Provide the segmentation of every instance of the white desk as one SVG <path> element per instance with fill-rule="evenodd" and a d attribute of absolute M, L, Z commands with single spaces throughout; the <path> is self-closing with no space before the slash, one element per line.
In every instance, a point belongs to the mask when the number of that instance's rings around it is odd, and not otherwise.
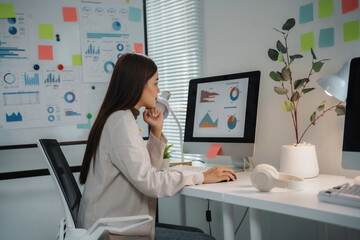
<path fill-rule="evenodd" d="M 324 222 L 360 230 L 360 209 L 327 203 L 318 201 L 317 196 L 318 192 L 346 182 L 353 184 L 352 179 L 347 179 L 341 176 L 321 175 L 316 178 L 306 180 L 306 185 L 305 190 L 298 192 L 284 189 L 276 188 L 266 193 L 260 192 L 251 185 L 250 178 L 250 173 L 239 173 L 236 182 L 209 184 L 187 187 L 182 190 L 181 194 L 194 197 L 222 202 L 223 206 L 223 215 L 224 239 L 234 239 L 234 230 L 233 205 L 240 205 L 250 208 L 250 231 L 251 239 L 261 239 L 260 223 L 261 213 L 257 210 L 263 210 Z"/>

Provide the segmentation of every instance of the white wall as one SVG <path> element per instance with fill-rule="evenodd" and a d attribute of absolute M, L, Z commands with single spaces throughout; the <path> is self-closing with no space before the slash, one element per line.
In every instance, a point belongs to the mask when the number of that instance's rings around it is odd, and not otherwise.
<path fill-rule="evenodd" d="M 255 150 L 253 159 L 256 164 L 267 163 L 279 168 L 280 149 L 282 145 L 296 142 L 290 114 L 281 112 L 281 105 L 285 98 L 276 94 L 273 89 L 275 82 L 269 77 L 269 73 L 274 70 L 279 71 L 284 66 L 269 59 L 267 52 L 269 48 L 275 48 L 276 40 L 282 40 L 282 35 L 272 29 L 274 27 L 280 29 L 288 18 L 295 18 L 297 23 L 290 33 L 288 40 L 290 54 L 298 53 L 304 55 L 303 59 L 295 61 L 292 65 L 295 79 L 307 77 L 311 64 L 311 52 L 300 52 L 300 35 L 310 31 L 314 31 L 315 41 L 315 52 L 319 60 L 326 58 L 332 59 L 324 64 L 322 71 L 312 76 L 308 87 L 316 87 L 314 91 L 307 94 L 301 100 L 299 106 L 299 119 L 300 129 L 305 129 L 309 122 L 310 115 L 323 100 L 327 100 L 326 106 L 336 105 L 337 100 L 327 96 L 315 80 L 323 75 L 333 73 L 340 69 L 344 62 L 360 55 L 360 41 L 343 42 L 342 26 L 344 22 L 359 20 L 360 9 L 342 16 L 341 9 L 341 1 L 334 1 L 334 14 L 328 18 L 318 19 L 318 1 L 304 0 L 291 1 L 287 0 L 260 1 L 256 0 L 204 0 L 205 46 L 206 76 L 257 70 L 261 70 L 261 75 Z M 317 122 L 315 127 L 311 127 L 303 140 L 316 144 L 320 173 L 327 174 L 344 175 L 350 177 L 360 175 L 360 171 L 345 170 L 341 168 L 341 155 L 344 117 L 337 117 L 335 112 L 330 112 Z M 320 28 L 335 27 L 335 47 L 318 48 L 319 34 Z M 306 24 L 299 24 L 299 7 L 310 2 L 314 4 L 314 21 Z"/>

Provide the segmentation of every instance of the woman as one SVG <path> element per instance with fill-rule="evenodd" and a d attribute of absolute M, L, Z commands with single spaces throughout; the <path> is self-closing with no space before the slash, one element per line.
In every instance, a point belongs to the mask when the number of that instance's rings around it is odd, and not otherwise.
<path fill-rule="evenodd" d="M 151 59 L 144 55 L 133 53 L 128 53 L 121 56 L 116 63 L 107 92 L 95 122 L 90 132 L 81 170 L 80 177 L 80 184 L 86 184 L 80 206 L 77 226 L 88 229 L 99 217 L 114 217 L 138 215 L 151 215 L 155 220 L 156 206 L 156 198 L 174 195 L 185 186 L 206 183 L 218 182 L 224 180 L 234 180 L 235 172 L 227 167 L 216 167 L 204 173 L 187 173 L 163 171 L 158 171 L 162 161 L 163 154 L 167 141 L 162 133 L 163 121 L 163 113 L 155 107 L 157 96 L 159 92 L 157 67 Z M 150 125 L 151 129 L 147 146 L 145 145 L 136 122 L 140 107 L 146 107 L 143 117 L 145 122 Z M 154 240 L 155 228 L 154 220 L 150 224 L 141 226 L 126 234 L 132 235 L 145 236 Z"/>

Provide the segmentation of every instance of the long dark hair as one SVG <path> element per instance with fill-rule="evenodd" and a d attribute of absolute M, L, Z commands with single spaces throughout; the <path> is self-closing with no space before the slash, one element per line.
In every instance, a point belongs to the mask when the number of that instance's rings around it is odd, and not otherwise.
<path fill-rule="evenodd" d="M 137 104 L 141 97 L 144 87 L 149 79 L 157 72 L 157 66 L 151 59 L 144 55 L 135 53 L 126 53 L 119 58 L 115 66 L 105 97 L 101 106 L 97 117 L 90 131 L 84 156 L 79 179 L 81 184 L 85 184 L 90 166 L 91 161 L 93 158 L 93 164 L 95 167 L 96 155 L 97 150 L 100 140 L 101 134 L 107 119 L 113 112 L 120 110 L 124 110 L 132 108 Z"/>

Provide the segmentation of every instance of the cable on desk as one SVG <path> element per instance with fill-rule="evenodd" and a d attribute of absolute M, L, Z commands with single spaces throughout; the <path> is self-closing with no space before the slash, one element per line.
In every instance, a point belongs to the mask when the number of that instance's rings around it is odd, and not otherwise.
<path fill-rule="evenodd" d="M 236 235 L 236 234 L 238 231 L 245 217 L 246 216 L 249 209 L 249 207 L 247 207 L 245 212 L 236 230 L 235 231 L 234 235 Z"/>
<path fill-rule="evenodd" d="M 193 160 L 190 162 L 200 162 L 204 164 L 205 164 L 205 162 L 201 160 Z"/>
<path fill-rule="evenodd" d="M 207 199 L 208 203 L 208 208 L 206 212 L 206 219 L 209 224 L 209 231 L 211 237 L 212 235 L 211 226 L 210 222 L 212 221 L 211 216 L 210 205 L 210 201 L 211 200 Z"/>

